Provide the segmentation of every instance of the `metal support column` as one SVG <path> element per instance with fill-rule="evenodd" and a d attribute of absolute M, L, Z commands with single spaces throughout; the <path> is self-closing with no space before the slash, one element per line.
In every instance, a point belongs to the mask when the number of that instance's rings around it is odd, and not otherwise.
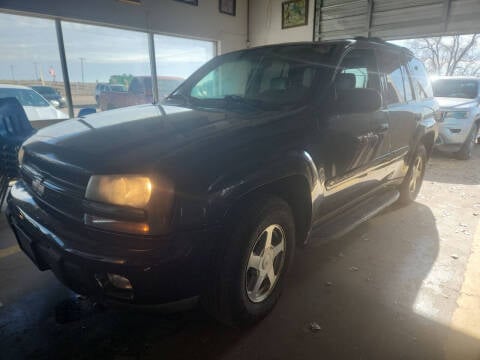
<path fill-rule="evenodd" d="M 56 19 L 55 22 L 56 27 L 57 39 L 61 63 L 63 79 L 64 83 L 65 95 L 69 113 L 69 117 L 72 118 L 74 117 L 73 104 L 72 100 L 70 83 L 65 53 L 63 34 L 61 23 L 60 19 Z"/>
<path fill-rule="evenodd" d="M 371 37 L 371 27 L 372 23 L 373 13 L 374 0 L 368 0 L 368 4 L 367 23 L 367 37 Z"/>
<path fill-rule="evenodd" d="M 444 0 L 443 5 L 443 12 L 442 16 L 443 26 L 443 31 L 446 32 L 447 30 L 450 13 L 451 5 L 451 0 Z"/>
<path fill-rule="evenodd" d="M 155 104 L 159 102 L 158 83 L 157 73 L 156 68 L 156 58 L 155 53 L 154 38 L 154 34 L 152 33 L 148 33 L 148 40 L 149 52 L 150 62 L 152 81 L 152 87 L 153 103 Z"/>

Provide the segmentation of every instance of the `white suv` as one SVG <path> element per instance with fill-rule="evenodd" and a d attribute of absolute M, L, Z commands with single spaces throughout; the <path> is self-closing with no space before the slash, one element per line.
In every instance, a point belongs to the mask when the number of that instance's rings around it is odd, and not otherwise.
<path fill-rule="evenodd" d="M 471 157 L 472 150 L 477 140 L 480 121 L 480 79 L 473 77 L 442 77 L 433 81 L 433 89 L 441 110 L 442 114 L 439 125 L 439 134 L 437 141 L 436 148 L 441 151 L 455 153 L 457 158 L 465 160 Z"/>

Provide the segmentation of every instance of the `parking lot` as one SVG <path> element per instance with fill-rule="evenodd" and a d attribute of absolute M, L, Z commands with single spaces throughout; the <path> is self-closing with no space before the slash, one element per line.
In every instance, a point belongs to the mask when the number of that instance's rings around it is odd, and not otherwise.
<path fill-rule="evenodd" d="M 428 165 L 425 181 L 416 204 L 403 208 L 391 208 L 339 240 L 298 250 L 283 296 L 272 313 L 255 327 L 241 330 L 228 328 L 218 324 L 198 309 L 174 313 L 157 310 L 96 309 L 87 300 L 79 299 L 56 280 L 51 272 L 39 272 L 15 244 L 14 237 L 2 216 L 0 224 L 0 359 L 30 358 L 115 359 L 205 358 L 212 359 L 390 359 L 394 358 L 453 359 L 478 359 L 480 355 L 480 331 L 477 325 L 480 319 L 480 145 L 477 145 L 471 161 L 460 161 L 441 155 L 435 155 Z"/>

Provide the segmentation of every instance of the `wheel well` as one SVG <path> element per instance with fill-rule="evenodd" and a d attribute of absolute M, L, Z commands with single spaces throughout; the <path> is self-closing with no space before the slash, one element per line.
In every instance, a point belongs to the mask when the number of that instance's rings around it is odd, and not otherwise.
<path fill-rule="evenodd" d="M 428 156 L 430 156 L 433 149 L 435 138 L 435 136 L 433 132 L 427 133 L 429 134 L 424 135 L 420 141 L 425 146 L 427 153 Z"/>
<path fill-rule="evenodd" d="M 251 193 L 245 195 L 250 198 L 258 194 L 266 194 L 278 196 L 287 202 L 291 208 L 295 223 L 296 235 L 296 243 L 299 245 L 303 244 L 306 240 L 311 225 L 312 207 L 310 189 L 307 181 L 302 175 L 296 175 L 285 178 L 269 183 L 258 188 Z"/>

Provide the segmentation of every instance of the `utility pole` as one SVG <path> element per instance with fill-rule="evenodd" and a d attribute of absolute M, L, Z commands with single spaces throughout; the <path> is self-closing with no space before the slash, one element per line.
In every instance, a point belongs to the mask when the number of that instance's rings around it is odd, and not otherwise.
<path fill-rule="evenodd" d="M 12 63 L 10 66 L 12 80 L 15 81 L 14 70 L 14 66 Z"/>
<path fill-rule="evenodd" d="M 87 59 L 83 57 L 78 58 L 80 59 L 81 65 L 81 71 L 82 83 L 86 82 L 84 80 L 84 61 Z"/>
<path fill-rule="evenodd" d="M 38 62 L 33 62 L 35 70 L 35 80 L 38 80 L 39 79 L 38 70 Z"/>

